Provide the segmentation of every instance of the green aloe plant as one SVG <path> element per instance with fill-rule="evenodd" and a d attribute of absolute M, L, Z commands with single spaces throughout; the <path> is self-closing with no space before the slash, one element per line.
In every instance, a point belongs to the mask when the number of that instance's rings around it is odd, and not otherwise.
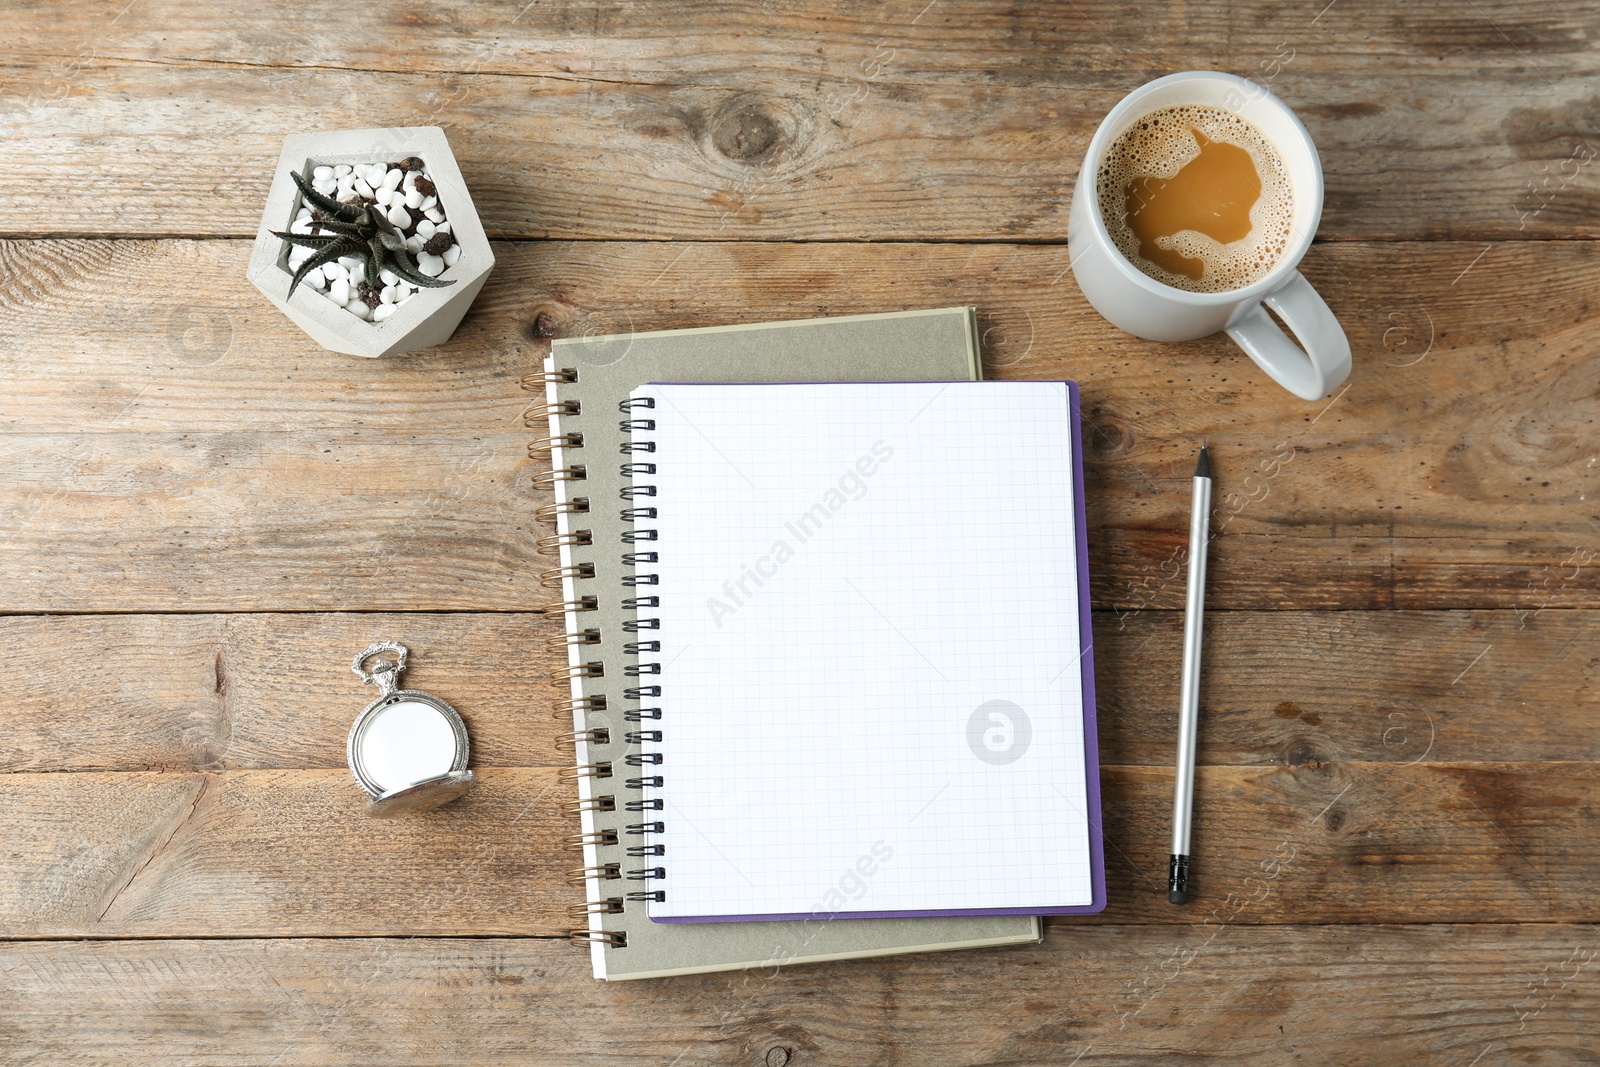
<path fill-rule="evenodd" d="M 444 287 L 454 284 L 454 280 L 443 280 L 425 275 L 413 264 L 404 247 L 404 237 L 376 204 L 342 203 L 318 191 L 299 172 L 290 172 L 304 199 L 321 214 L 314 223 L 327 233 L 307 235 L 273 231 L 274 235 L 291 244 L 315 250 L 294 274 L 286 299 L 291 297 L 301 280 L 311 272 L 343 256 L 362 257 L 365 262 L 365 281 L 377 289 L 381 284 L 379 271 L 385 267 L 412 284 L 424 287 Z"/>

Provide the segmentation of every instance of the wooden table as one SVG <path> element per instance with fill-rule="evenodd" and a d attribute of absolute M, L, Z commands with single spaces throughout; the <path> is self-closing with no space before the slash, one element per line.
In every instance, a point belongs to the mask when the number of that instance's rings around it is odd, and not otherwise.
<path fill-rule="evenodd" d="M 1600 12 L 1580 2 L 979 4 L 579 3 L 532 0 L 296 5 L 189 0 L 93 0 L 8 11 L 0 83 L 0 356 L 4 369 L 0 530 L 0 1063 L 243 1064 L 1543 1064 L 1594 1063 L 1600 1046 L 1600 837 L 1600 444 L 1595 302 L 1600 274 Z M 541 597 L 522 374 L 536 368 L 551 336 L 961 304 L 980 308 L 990 377 L 1078 379 L 1090 417 L 1090 511 L 1110 908 L 1095 920 L 1052 923 L 1043 946 L 610 985 L 591 981 L 585 954 L 567 943 L 562 814 Z M 1091 131 L 1120 95 L 1160 73 L 1214 67 L 1258 78 L 1299 111 L 1324 153 L 1327 210 L 1304 270 L 1339 315 L 1357 353 L 1349 386 L 1316 405 L 1293 400 L 1222 339 L 1161 346 L 1118 333 L 1086 306 L 1067 267 L 1066 206 Z M 245 282 L 246 260 L 282 138 L 300 130 L 389 124 L 444 125 L 496 246 L 498 269 L 451 343 L 378 364 L 320 351 Z M 481 787 L 464 803 L 392 824 L 362 817 L 342 744 L 365 693 L 347 670 L 353 651 L 384 637 L 411 645 L 410 683 L 446 696 L 468 717 Z M 1190 468 L 1202 434 L 1216 451 L 1224 516 L 1212 553 L 1193 905 L 1174 909 L 1163 897 Z"/>

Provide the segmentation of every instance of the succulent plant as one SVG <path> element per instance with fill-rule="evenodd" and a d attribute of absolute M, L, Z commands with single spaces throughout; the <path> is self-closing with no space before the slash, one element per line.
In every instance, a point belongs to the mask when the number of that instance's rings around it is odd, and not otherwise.
<path fill-rule="evenodd" d="M 361 257 L 365 262 L 365 282 L 376 289 L 381 287 L 380 270 L 386 268 L 411 284 L 423 287 L 444 287 L 454 284 L 454 280 L 443 280 L 425 275 L 413 264 L 404 247 L 405 236 L 392 224 L 378 205 L 340 202 L 318 191 L 298 172 L 290 172 L 306 203 L 315 209 L 313 226 L 327 232 L 316 234 L 299 234 L 273 231 L 274 235 L 290 244 L 310 249 L 314 252 L 294 273 L 288 293 L 290 298 L 301 280 L 312 271 L 343 256 Z"/>

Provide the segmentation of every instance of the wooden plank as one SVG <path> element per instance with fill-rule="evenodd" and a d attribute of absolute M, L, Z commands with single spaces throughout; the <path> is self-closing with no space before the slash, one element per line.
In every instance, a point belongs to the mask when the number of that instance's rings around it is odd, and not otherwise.
<path fill-rule="evenodd" d="M 559 810 L 572 798 L 551 769 L 488 768 L 468 799 L 419 817 L 389 821 L 369 819 L 347 770 L 10 774 L 0 777 L 0 868 L 15 874 L 0 884 L 0 937 L 91 936 L 554 935 L 569 926 L 564 909 L 578 898 L 561 873 L 576 864 L 560 843 L 576 824 Z M 1591 889 L 1600 866 L 1600 844 L 1587 830 L 1600 803 L 1600 767 L 1593 763 L 1313 763 L 1275 767 L 1202 767 L 1197 782 L 1193 907 L 1178 910 L 1165 901 L 1172 777 L 1168 767 L 1107 767 L 1102 776 L 1110 906 L 1101 916 L 1063 923 L 1194 923 L 1219 914 L 1237 923 L 1595 921 L 1600 912 Z"/>
<path fill-rule="evenodd" d="M 1260 78 L 1299 110 L 1318 142 L 1329 180 L 1323 234 L 1336 239 L 1447 237 L 1470 240 L 1595 236 L 1600 198 L 1588 168 L 1600 152 L 1592 85 L 1597 69 L 1594 14 L 1578 3 L 1446 12 L 1404 19 L 1350 9 L 1315 17 L 1289 2 L 1256 3 L 1213 14 L 1159 0 L 1092 16 L 1075 6 L 948 3 L 924 18 L 916 3 L 845 16 L 821 3 L 797 12 L 764 3 L 571 8 L 476 4 L 448 18 L 420 17 L 392 1 L 368 34 L 322 12 L 288 33 L 270 8 L 246 15 L 189 0 L 80 12 L 31 20 L 0 76 L 0 113 L 11 148 L 0 176 L 7 235 L 252 235 L 284 135 L 309 129 L 425 124 L 445 126 L 489 232 L 506 236 L 579 238 L 1064 240 L 1070 190 L 1094 127 L 1121 95 L 1157 75 L 1184 69 L 1228 69 Z M 1153 46 L 1148 26 L 1171 27 L 1177 46 Z"/>
<path fill-rule="evenodd" d="M 813 2 L 773 7 L 755 0 L 640 0 L 623 6 L 515 5 L 473 1 L 455 5 L 449 18 L 416 14 L 394 0 L 375 3 L 373 16 L 385 32 L 372 34 L 323 9 L 297 12 L 292 31 L 261 9 L 219 7 L 196 0 L 146 0 L 127 12 L 110 1 L 63 8 L 40 5 L 14 27 L 6 52 L 62 62 L 61 76 L 71 75 L 71 59 L 137 62 L 158 55 L 174 66 L 312 67 L 395 72 L 527 74 L 543 70 L 612 80 L 646 81 L 667 71 L 702 80 L 756 57 L 771 61 L 828 46 L 851 60 L 893 48 L 896 62 L 878 78 L 903 69 L 936 83 L 988 80 L 1010 84 L 1071 73 L 1092 59 L 1096 70 L 1152 59 L 1173 70 L 1202 66 L 1198 59 L 1226 42 L 1242 57 L 1271 53 L 1284 79 L 1296 66 L 1430 59 L 1460 63 L 1469 48 L 1496 59 L 1523 49 L 1550 65 L 1583 53 L 1596 23 L 1593 11 L 1578 4 L 1506 0 L 1481 18 L 1449 7 L 1416 9 L 1404 20 L 1359 7 L 1318 18 L 1283 0 L 1247 0 L 1224 7 L 1193 9 L 1162 0 L 1135 0 L 1112 11 L 1066 3 L 1003 7 L 976 0 L 943 0 L 929 13 L 914 4 L 842 10 Z M 1315 38 L 1291 59 L 1277 51 L 1287 34 Z M 71 45 L 90 34 L 93 47 L 70 57 Z"/>
<path fill-rule="evenodd" d="M 537 576 L 552 560 L 536 554 L 537 527 L 525 431 L 491 436 L 408 434 L 74 434 L 7 437 L 7 482 L 0 508 L 9 533 L 0 549 L 5 611 L 85 611 L 142 607 L 175 610 L 393 608 L 522 610 L 549 599 Z"/>
<path fill-rule="evenodd" d="M 0 944 L 0 970 L 9 994 L 0 1005 L 0 1027 L 14 1062 L 63 1064 L 187 1062 L 294 1065 L 331 1063 L 632 1064 L 880 1065 L 1222 1063 L 1267 1067 L 1337 1063 L 1581 1063 L 1600 1040 L 1600 988 L 1593 980 L 1596 939 L 1588 926 L 1465 926 L 1274 927 L 1222 926 L 1053 929 L 1044 944 L 951 956 L 939 954 L 609 985 L 590 980 L 585 955 L 561 943 L 524 939 L 92 941 Z"/>
<path fill-rule="evenodd" d="M 1315 245 L 1303 269 L 1339 315 L 1356 352 L 1351 388 L 1329 412 L 1278 390 L 1224 337 L 1171 345 L 1142 341 L 1107 324 L 1083 299 L 1061 248 L 1023 245 L 851 244 L 496 242 L 497 269 L 451 342 L 438 348 L 376 363 L 322 351 L 245 281 L 249 247 L 236 241 L 0 241 L 0 370 L 8 384 L 0 432 L 418 431 L 478 434 L 512 430 L 530 399 L 516 384 L 548 351 L 543 339 L 969 303 L 978 307 L 989 377 L 1031 378 L 1070 375 L 1081 381 L 1096 426 L 1088 441 L 1097 460 L 1137 465 L 1136 481 L 1189 471 L 1186 434 L 1257 441 L 1265 459 L 1286 436 L 1303 445 L 1377 436 L 1397 442 L 1467 439 L 1523 478 L 1590 458 L 1571 439 L 1594 433 L 1591 398 L 1600 385 L 1600 372 L 1582 356 L 1592 330 L 1591 294 L 1600 282 L 1600 252 L 1592 242 L 1336 244 Z M 1473 477 L 1422 466 L 1407 479 L 1422 487 L 1447 475 L 1467 488 Z M 201 297 L 191 290 L 193 276 L 210 278 L 216 289 Z M 1541 278 L 1540 298 L 1528 300 L 1526 277 Z"/>
<path fill-rule="evenodd" d="M 14 400 L 0 415 L 11 460 L 0 480 L 0 514 L 17 533 L 0 550 L 0 610 L 522 609 L 537 595 L 528 565 L 533 505 L 516 376 L 537 364 L 536 323 L 566 335 L 975 301 L 983 310 L 989 374 L 1005 378 L 1076 377 L 1087 400 L 1096 604 L 1118 610 L 1179 607 L 1182 585 L 1169 580 L 1186 539 L 1188 478 L 1195 437 L 1210 437 L 1221 474 L 1210 601 L 1217 608 L 1559 608 L 1600 606 L 1597 478 L 1590 445 L 1600 364 L 1581 358 L 1598 259 L 1594 244 L 1320 246 L 1306 268 L 1342 316 L 1359 354 L 1350 388 L 1321 406 L 1306 405 L 1269 385 L 1225 339 L 1158 347 L 1113 330 L 1079 299 L 1057 248 L 967 246 L 501 245 L 504 264 L 455 342 L 435 354 L 374 365 L 321 352 L 242 287 L 243 248 L 235 243 L 11 244 L 12 262 L 67 280 L 48 294 L 16 287 L 17 310 L 0 318 Z M 90 316 L 77 292 L 106 291 L 106 278 L 162 277 L 189 260 L 235 279 L 236 290 L 180 334 L 125 282 L 114 286 L 112 316 Z M 1547 281 L 1542 302 L 1527 301 L 1519 281 L 1535 270 Z"/>
<path fill-rule="evenodd" d="M 401 639 L 412 651 L 406 682 L 450 699 L 469 722 L 474 767 L 552 767 L 569 763 L 571 754 L 557 748 L 548 673 L 558 662 L 544 646 L 560 625 L 535 614 L 362 614 L 334 613 L 0 617 L 0 772 L 343 768 L 348 724 L 373 693 L 347 672 L 352 654 L 377 639 Z M 1513 612 L 1209 612 L 1200 763 L 1264 768 L 1355 761 L 1371 763 L 1600 760 L 1600 662 L 1592 656 L 1600 612 L 1551 610 L 1532 617 Z M 1177 611 L 1099 612 L 1094 619 L 1102 760 L 1113 765 L 1168 766 L 1172 760 L 1182 619 Z"/>
<path fill-rule="evenodd" d="M 330 612 L 291 614 L 64 616 L 0 617 L 0 713 L 7 727 L 0 739 L 0 772 L 33 771 L 341 768 L 346 765 L 345 739 L 356 714 L 378 694 L 349 672 L 351 657 L 374 641 L 399 640 L 410 649 L 405 685 L 436 693 L 453 704 L 468 723 L 473 767 L 570 765 L 572 752 L 556 749 L 549 672 L 559 661 L 544 645 L 560 632 L 560 622 L 527 613 L 359 614 Z"/>

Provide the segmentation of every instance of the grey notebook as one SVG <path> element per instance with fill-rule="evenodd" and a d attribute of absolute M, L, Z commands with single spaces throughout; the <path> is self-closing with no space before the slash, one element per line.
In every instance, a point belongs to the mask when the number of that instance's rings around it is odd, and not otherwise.
<path fill-rule="evenodd" d="M 645 382 L 878 381 L 977 380 L 982 376 L 974 310 L 965 307 L 751 325 L 556 340 L 545 370 L 550 439 L 533 451 L 550 451 L 555 501 L 539 510 L 555 524 L 561 564 L 546 571 L 545 584 L 559 592 L 568 635 L 568 665 L 551 679 L 569 696 L 576 764 L 565 776 L 575 782 L 583 865 L 572 877 L 584 885 L 587 924 L 572 936 L 590 946 L 595 977 L 616 980 L 912 952 L 1034 942 L 1042 935 L 1037 916 L 883 919 L 818 919 L 757 923 L 661 924 L 648 919 L 649 872 L 659 864 L 652 833 L 650 737 L 659 724 L 658 689 L 641 671 L 637 649 L 651 640 L 639 627 L 638 607 L 649 605 L 650 588 L 637 584 L 633 562 L 647 557 L 650 545 L 634 541 L 634 519 L 648 515 L 649 498 L 633 495 L 631 475 L 652 461 L 648 452 L 631 451 L 629 394 Z M 861 875 L 841 870 L 840 897 L 848 900 Z"/>

